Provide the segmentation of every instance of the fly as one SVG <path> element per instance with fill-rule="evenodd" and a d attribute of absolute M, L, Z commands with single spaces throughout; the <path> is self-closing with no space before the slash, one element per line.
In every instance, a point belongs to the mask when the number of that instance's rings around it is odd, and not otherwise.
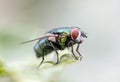
<path fill-rule="evenodd" d="M 82 58 L 82 56 L 78 50 L 80 45 L 83 41 L 83 38 L 87 38 L 86 33 L 85 33 L 82 31 L 81 30 L 79 27 L 62 27 L 54 29 L 53 29 L 48 32 L 42 37 L 31 40 L 24 42 L 22 42 L 22 44 L 24 43 L 31 42 L 37 40 L 39 40 L 34 47 L 34 50 L 36 54 L 37 58 L 42 58 L 42 60 L 39 65 L 38 68 L 44 61 L 44 57 L 50 53 L 50 52 L 55 51 L 57 55 L 57 60 L 56 64 L 60 63 L 59 62 L 59 54 L 57 50 L 63 50 L 68 47 L 71 47 L 71 51 L 75 59 L 78 60 L 78 59 L 74 53 L 73 49 L 73 45 L 76 44 L 77 44 L 76 52 L 77 52 L 80 57 L 80 61 Z"/>

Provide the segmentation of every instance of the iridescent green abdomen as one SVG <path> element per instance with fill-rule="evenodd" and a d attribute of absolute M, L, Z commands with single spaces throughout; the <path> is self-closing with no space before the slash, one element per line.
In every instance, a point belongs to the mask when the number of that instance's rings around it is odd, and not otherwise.
<path fill-rule="evenodd" d="M 37 43 L 34 47 L 34 49 L 36 53 L 36 55 L 38 58 L 42 56 L 46 55 L 51 52 L 53 51 L 53 47 L 51 47 L 50 42 L 49 44 L 48 38 L 44 38 L 44 39 L 38 41 Z"/>

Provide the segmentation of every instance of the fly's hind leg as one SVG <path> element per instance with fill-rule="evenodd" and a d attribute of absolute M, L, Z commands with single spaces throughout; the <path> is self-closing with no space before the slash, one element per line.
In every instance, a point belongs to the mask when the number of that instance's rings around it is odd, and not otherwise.
<path fill-rule="evenodd" d="M 39 68 L 44 61 L 44 48 L 43 50 L 42 61 L 40 63 L 37 68 Z"/>
<path fill-rule="evenodd" d="M 82 56 L 78 50 L 80 45 L 81 44 L 78 44 L 76 50 L 76 51 L 80 57 L 80 62 L 82 60 Z"/>
<path fill-rule="evenodd" d="M 50 42 L 50 43 L 57 55 L 57 60 L 56 64 L 60 63 L 59 62 L 59 55 L 55 47 L 51 41 Z"/>

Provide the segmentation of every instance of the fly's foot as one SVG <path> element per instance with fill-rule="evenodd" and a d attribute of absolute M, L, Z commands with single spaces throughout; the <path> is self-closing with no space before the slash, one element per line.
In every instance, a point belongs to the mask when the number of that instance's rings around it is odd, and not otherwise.
<path fill-rule="evenodd" d="M 79 60 L 81 61 L 83 57 L 84 56 L 80 56 Z"/>
<path fill-rule="evenodd" d="M 61 62 L 58 61 L 54 64 L 59 64 Z"/>

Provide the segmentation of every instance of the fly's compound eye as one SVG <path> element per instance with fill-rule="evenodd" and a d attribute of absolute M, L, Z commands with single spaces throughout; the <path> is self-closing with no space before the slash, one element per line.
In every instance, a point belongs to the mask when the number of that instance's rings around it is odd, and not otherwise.
<path fill-rule="evenodd" d="M 72 29 L 71 34 L 72 39 L 74 40 L 78 37 L 79 33 L 79 32 L 77 28 L 73 28 L 75 29 Z"/>
<path fill-rule="evenodd" d="M 80 42 L 81 40 L 81 33 L 79 29 L 75 28 L 73 30 L 72 28 L 71 34 L 71 38 L 77 42 Z"/>

